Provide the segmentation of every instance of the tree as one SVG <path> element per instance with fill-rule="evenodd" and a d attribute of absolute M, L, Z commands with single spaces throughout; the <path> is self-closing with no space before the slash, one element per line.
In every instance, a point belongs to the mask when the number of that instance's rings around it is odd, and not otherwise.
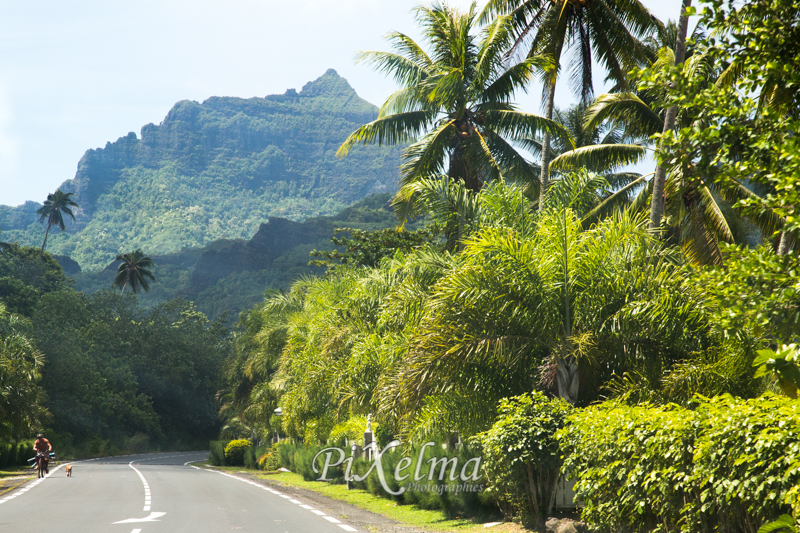
<path fill-rule="evenodd" d="M 653 181 L 653 190 L 651 202 L 650 223 L 650 229 L 655 230 L 660 226 L 665 207 L 664 188 L 666 179 L 667 169 L 663 163 L 659 163 Z M 691 0 L 682 0 L 682 4 L 674 53 L 674 65 L 678 67 L 684 63 L 686 51 L 686 39 L 688 24 L 688 18 L 690 14 Z M 678 105 L 672 105 L 667 110 L 662 133 L 666 134 L 674 129 L 678 111 Z"/>
<path fill-rule="evenodd" d="M 489 0 L 481 18 L 487 19 L 496 14 L 509 16 L 513 23 L 517 37 L 514 46 L 516 51 L 529 44 L 529 57 L 545 54 L 552 59 L 554 66 L 546 77 L 545 119 L 552 119 L 557 78 L 562 64 L 562 53 L 569 49 L 573 54 L 570 66 L 570 76 L 573 88 L 585 103 L 593 93 L 592 74 L 592 62 L 595 58 L 604 68 L 610 81 L 614 82 L 616 90 L 624 90 L 628 85 L 627 72 L 647 61 L 647 48 L 639 41 L 661 26 L 640 1 L 598 0 L 584 2 L 575 0 Z M 542 199 L 548 185 L 551 137 L 546 130 L 542 140 L 543 152 L 540 174 L 540 199 Z"/>
<path fill-rule="evenodd" d="M 760 194 L 744 194 L 732 205 L 752 218 L 771 222 L 771 231 L 783 228 L 780 250 L 785 253 L 791 248 L 791 234 L 798 228 L 798 154 L 800 150 L 796 133 L 800 127 L 800 100 L 797 96 L 800 85 L 800 51 L 797 44 L 800 9 L 793 1 L 774 0 L 769 2 L 747 2 L 740 9 L 726 10 L 720 1 L 705 11 L 701 22 L 716 39 L 700 40 L 697 44 L 709 62 L 726 67 L 715 84 L 707 84 L 687 69 L 675 68 L 646 73 L 641 87 L 663 91 L 662 105 L 667 108 L 676 106 L 699 127 L 685 127 L 658 135 L 660 164 L 681 172 L 681 187 L 694 186 L 701 180 L 711 180 L 722 194 L 760 188 Z"/>
<path fill-rule="evenodd" d="M 27 319 L 7 313 L 5 305 L 0 301 L 0 439 L 16 439 L 28 437 L 36 426 L 40 426 L 48 414 L 43 405 L 44 396 L 39 384 L 44 363 L 44 356 L 37 348 L 28 331 L 30 324 Z"/>
<path fill-rule="evenodd" d="M 58 225 L 62 231 L 66 230 L 63 215 L 68 214 L 74 221 L 75 217 L 70 207 L 80 207 L 71 198 L 74 193 L 63 193 L 59 188 L 55 193 L 49 194 L 42 207 L 35 212 L 39 215 L 39 222 L 46 222 L 46 231 L 40 254 L 42 258 L 49 232 L 53 226 Z"/>
<path fill-rule="evenodd" d="M 121 288 L 121 293 L 124 293 L 125 288 L 129 285 L 134 293 L 138 292 L 140 287 L 146 291 L 150 290 L 147 279 L 154 281 L 156 277 L 147 269 L 155 265 L 150 257 L 144 255 L 140 248 L 132 252 L 117 255 L 116 260 L 123 263 L 119 265 L 114 282 L 114 286 Z"/>
<path fill-rule="evenodd" d="M 406 205 L 408 200 L 403 187 L 431 174 L 446 174 L 474 192 L 480 190 L 484 184 L 501 176 L 531 183 L 536 181 L 535 170 L 509 142 L 516 138 L 531 137 L 539 130 L 562 136 L 569 142 L 567 133 L 557 124 L 538 116 L 518 111 L 510 101 L 516 91 L 523 90 L 536 71 L 550 68 L 550 62 L 539 56 L 533 56 L 509 66 L 506 53 L 513 40 L 511 17 L 500 16 L 477 34 L 478 20 L 475 4 L 465 14 L 438 2 L 431 7 L 418 7 L 416 13 L 424 37 L 430 45 L 430 53 L 405 34 L 394 32 L 388 37 L 396 52 L 363 52 L 359 60 L 371 63 L 379 70 L 393 76 L 402 88 L 388 98 L 381 108 L 378 118 L 353 132 L 341 146 L 338 153 L 343 156 L 357 143 L 395 144 L 409 140 L 415 141 L 404 152 L 404 161 L 401 167 L 401 188 L 395 204 Z"/>
<path fill-rule="evenodd" d="M 701 172 L 693 165 L 673 165 L 669 169 L 664 189 L 665 207 L 663 223 L 667 242 L 681 245 L 691 261 L 698 264 L 721 264 L 723 257 L 719 242 L 757 244 L 763 234 L 769 235 L 782 225 L 780 217 L 770 210 L 744 212 L 733 207 L 737 202 L 760 198 L 765 189 L 748 180 L 730 182 L 723 188 L 717 182 L 718 169 L 708 167 Z M 658 51 L 656 61 L 648 68 L 636 73 L 633 78 L 643 80 L 641 91 L 602 94 L 587 108 L 586 127 L 593 128 L 605 121 L 620 126 L 628 135 L 639 139 L 638 144 L 579 147 L 554 159 L 551 168 L 619 166 L 633 162 L 644 155 L 663 129 L 668 106 L 662 105 L 666 94 L 663 72 L 672 71 L 680 72 L 686 86 L 691 87 L 695 94 L 718 84 L 724 70 L 711 55 L 704 52 L 694 53 L 678 67 L 674 66 L 674 54 L 667 46 Z M 684 106 L 678 108 L 675 118 L 676 128 L 689 128 L 706 123 L 698 120 L 698 114 Z M 640 187 L 630 206 L 637 211 L 652 207 L 651 196 L 654 179 L 646 186 Z M 626 192 L 644 183 L 643 175 L 619 192 Z M 697 32 L 698 40 L 702 40 L 702 33 Z"/>
<path fill-rule="evenodd" d="M 374 267 L 385 257 L 394 255 L 398 250 L 406 252 L 435 241 L 439 235 L 435 227 L 427 227 L 417 230 L 409 231 L 403 228 L 387 228 L 373 231 L 350 228 L 335 228 L 331 242 L 335 245 L 345 249 L 328 251 L 312 250 L 309 255 L 320 259 L 311 260 L 309 264 L 331 268 L 340 265 L 356 265 Z M 341 233 L 349 233 L 350 237 L 337 237 Z"/>

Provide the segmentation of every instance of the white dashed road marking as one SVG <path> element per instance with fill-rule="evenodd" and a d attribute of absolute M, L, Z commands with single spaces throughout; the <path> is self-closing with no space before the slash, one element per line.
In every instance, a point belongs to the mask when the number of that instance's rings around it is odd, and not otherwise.
<path fill-rule="evenodd" d="M 141 472 L 137 468 L 133 466 L 133 460 L 128 464 L 138 475 L 142 482 L 144 487 L 145 497 L 143 511 L 151 511 L 151 494 L 149 486 L 145 478 Z"/>
<path fill-rule="evenodd" d="M 282 498 L 286 499 L 290 502 L 297 505 L 302 508 L 308 510 L 330 522 L 337 525 L 345 531 L 354 532 L 358 531 L 358 530 L 346 524 L 341 523 L 339 520 L 324 513 L 291 497 L 259 483 L 236 476 L 218 470 L 204 469 L 209 471 L 213 471 L 225 476 L 247 483 L 266 490 Z"/>

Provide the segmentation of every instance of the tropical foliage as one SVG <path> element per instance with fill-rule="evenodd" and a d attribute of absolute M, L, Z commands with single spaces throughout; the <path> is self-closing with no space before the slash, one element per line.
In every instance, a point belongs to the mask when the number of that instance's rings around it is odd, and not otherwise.
<path fill-rule="evenodd" d="M 658 23 L 639 2 L 496 0 L 479 15 L 436 4 L 417 11 L 430 52 L 403 34 L 390 34 L 397 53 L 371 53 L 361 56 L 398 80 L 401 89 L 386 102 L 378 119 L 356 130 L 341 151 L 357 143 L 409 141 L 397 203 L 401 218 L 415 214 L 442 232 L 412 246 L 381 247 L 381 235 L 361 235 L 347 246 L 371 251 L 360 260 L 354 255 L 321 278 L 302 278 L 286 293 L 272 295 L 240 320 L 235 336 L 235 355 L 228 360 L 220 412 L 230 436 L 284 434 L 311 447 L 351 436 L 346 430 L 371 413 L 382 429 L 411 447 L 432 436 L 454 432 L 484 444 L 491 495 L 506 513 L 542 526 L 549 509 L 548 491 L 561 458 L 578 478 L 588 517 L 601 531 L 752 531 L 788 512 L 797 492 L 794 431 L 796 402 L 765 393 L 797 394 L 798 295 L 796 273 L 797 91 L 782 90 L 781 75 L 793 89 L 800 69 L 795 48 L 798 8 L 787 1 L 749 2 L 735 9 L 714 1 L 685 47 L 686 1 L 679 25 Z M 533 135 L 508 134 L 509 147 L 525 149 L 541 162 L 539 192 L 515 165 L 504 165 L 489 142 L 470 153 L 468 141 L 490 139 L 490 120 L 470 122 L 484 109 L 483 84 L 480 69 L 462 70 L 468 50 L 486 50 L 491 41 L 503 49 L 502 69 L 525 69 L 515 88 L 524 89 L 535 73 L 545 81 L 546 117 Z M 665 176 L 665 224 L 653 229 L 648 211 L 656 201 L 650 176 L 625 172 L 652 150 Z M 552 103 L 557 79 L 566 71 L 582 102 L 561 112 Z M 594 59 L 605 69 L 613 89 L 592 101 L 591 70 Z M 537 165 L 526 159 L 526 172 L 535 174 Z M 499 101 L 513 106 L 510 92 Z"/>
<path fill-rule="evenodd" d="M 415 140 L 403 153 L 401 188 L 396 201 L 401 206 L 411 200 L 403 187 L 431 174 L 446 173 L 451 179 L 463 182 L 468 189 L 474 192 L 501 175 L 535 185 L 535 169 L 514 147 L 511 141 L 543 131 L 562 136 L 568 144 L 571 140 L 557 123 L 518 110 L 510 101 L 516 91 L 523 90 L 538 69 L 549 70 L 551 63 L 536 54 L 509 65 L 505 54 L 514 41 L 513 20 L 509 17 L 498 17 L 481 30 L 478 26 L 478 15 L 475 4 L 465 13 L 443 4 L 417 7 L 416 14 L 429 50 L 402 33 L 394 32 L 388 36 L 396 52 L 364 52 L 360 57 L 394 78 L 403 87 L 386 100 L 377 119 L 361 127 L 351 134 L 339 150 L 344 155 L 357 143 L 393 144 Z"/>
<path fill-rule="evenodd" d="M 147 311 L 140 308 L 134 295 L 107 289 L 88 296 L 78 292 L 48 252 L 41 261 L 39 248 L 4 245 L 0 251 L 0 298 L 4 303 L 0 324 L 0 441 L 24 439 L 46 427 L 49 440 L 64 454 L 94 455 L 126 450 L 137 452 L 163 447 L 194 447 L 219 431 L 213 394 L 220 388 L 219 369 L 228 349 L 228 332 L 219 321 L 211 323 L 188 302 L 173 300 Z"/>
<path fill-rule="evenodd" d="M 593 197 L 596 175 L 570 174 L 551 188 L 544 212 L 535 211 L 521 189 L 496 182 L 480 191 L 471 217 L 464 215 L 465 236 L 459 253 L 449 253 L 434 245 L 388 257 L 375 267 L 341 268 L 327 278 L 299 280 L 288 294 L 273 295 L 240 321 L 236 357 L 229 360 L 222 415 L 231 424 L 241 424 L 241 433 L 267 435 L 276 429 L 311 442 L 326 441 L 335 424 L 369 413 L 403 437 L 423 436 L 447 429 L 469 435 L 487 429 L 495 418 L 498 400 L 536 388 L 584 406 L 612 388 L 622 394 L 647 394 L 685 402 L 693 392 L 753 392 L 751 362 L 755 353 L 724 348 L 708 323 L 703 296 L 683 280 L 679 256 L 663 247 L 647 231 L 647 216 L 616 215 L 583 230 L 579 217 Z M 691 380 L 686 375 L 701 363 L 744 367 L 744 371 L 727 376 L 727 381 Z M 455 196 L 466 187 L 442 177 Z M 277 421 L 271 414 L 279 405 L 284 415 Z M 661 382 L 666 374 L 674 381 Z"/>
<path fill-rule="evenodd" d="M 74 220 L 75 216 L 70 208 L 79 206 L 72 199 L 73 193 L 65 193 L 58 189 L 55 193 L 49 194 L 47 199 L 41 207 L 36 212 L 39 217 L 39 223 L 44 222 L 46 226 L 45 236 L 43 241 L 40 255 L 43 257 L 45 247 L 50 230 L 54 226 L 58 226 L 62 232 L 67 228 L 64 221 L 64 214 L 68 215 Z"/>
<path fill-rule="evenodd" d="M 134 294 L 139 292 L 140 289 L 149 290 L 149 286 L 148 279 L 154 281 L 155 277 L 149 269 L 154 265 L 152 259 L 144 254 L 140 248 L 133 252 L 117 255 L 116 260 L 121 262 L 117 270 L 117 274 L 114 281 L 114 285 L 121 289 L 121 294 L 124 294 L 126 287 L 130 285 L 131 290 Z"/>

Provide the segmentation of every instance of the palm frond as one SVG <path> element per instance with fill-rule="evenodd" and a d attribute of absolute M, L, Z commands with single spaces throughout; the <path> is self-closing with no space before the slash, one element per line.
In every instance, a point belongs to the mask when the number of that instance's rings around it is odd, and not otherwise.
<path fill-rule="evenodd" d="M 364 125 L 348 136 L 336 153 L 337 157 L 344 157 L 357 144 L 365 144 L 375 142 L 379 144 L 396 144 L 408 141 L 425 130 L 435 117 L 435 112 L 427 111 L 415 111 L 386 116 Z"/>
<path fill-rule="evenodd" d="M 648 149 L 642 146 L 629 144 L 609 144 L 607 145 L 595 145 L 580 147 L 560 155 L 551 162 L 551 169 L 556 170 L 565 170 L 584 167 L 600 172 L 638 163 L 646 156 Z"/>

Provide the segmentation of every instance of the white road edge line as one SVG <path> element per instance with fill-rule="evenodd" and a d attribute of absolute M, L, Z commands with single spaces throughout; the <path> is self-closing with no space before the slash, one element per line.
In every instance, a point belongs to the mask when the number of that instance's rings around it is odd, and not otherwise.
<path fill-rule="evenodd" d="M 302 504 L 302 502 L 294 499 L 290 496 L 284 494 L 273 490 L 267 489 L 279 496 L 306 509 L 332 523 L 336 524 L 346 531 L 358 531 L 358 530 L 346 524 L 341 523 L 338 519 L 327 515 L 323 512 L 315 509 L 307 505 Z M 232 475 L 219 470 L 206 469 L 204 470 L 213 471 L 225 476 L 253 485 L 256 485 L 265 488 L 265 486 L 247 479 Z"/>
<path fill-rule="evenodd" d="M 12 494 L 0 500 L 0 504 L 4 503 L 22 494 L 23 494 L 49 477 L 57 471 L 63 466 L 70 463 L 65 463 L 55 467 L 51 469 L 49 473 L 42 478 L 37 478 L 37 480 L 33 482 L 29 482 L 23 489 L 16 491 Z"/>

